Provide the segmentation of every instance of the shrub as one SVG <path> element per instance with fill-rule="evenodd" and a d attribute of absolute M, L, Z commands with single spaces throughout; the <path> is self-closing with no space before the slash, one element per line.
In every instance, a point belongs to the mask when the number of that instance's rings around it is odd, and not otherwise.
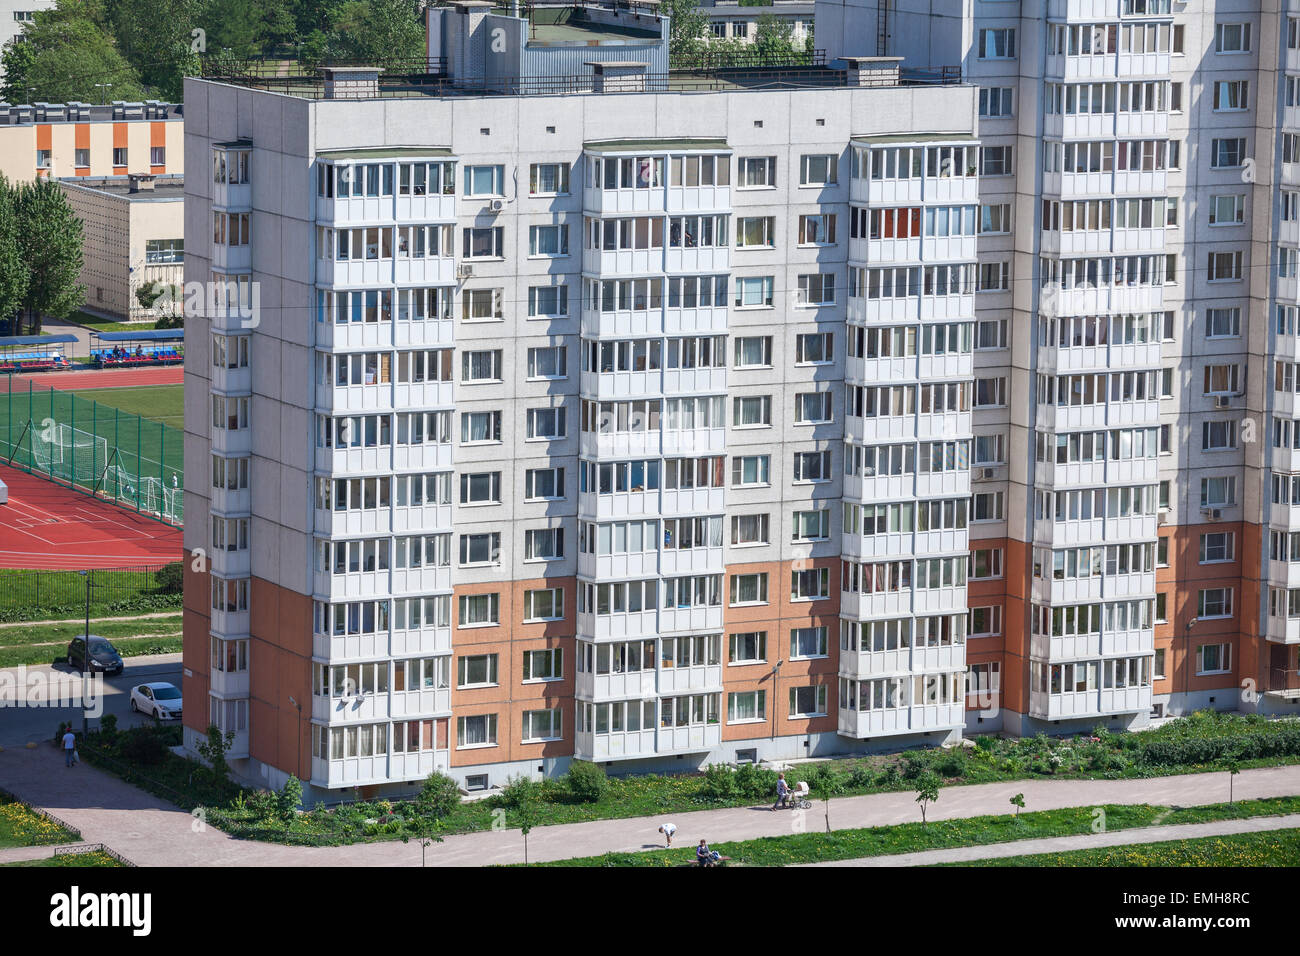
<path fill-rule="evenodd" d="M 180 594 L 183 589 L 183 562 L 172 562 L 158 569 L 155 574 L 155 582 L 158 593 L 166 594 Z"/>
<path fill-rule="evenodd" d="M 542 787 L 541 783 L 525 775 L 521 774 L 509 778 L 499 794 L 493 798 L 496 805 L 509 808 L 516 809 L 530 802 L 540 799 Z"/>
<path fill-rule="evenodd" d="M 110 742 L 116 737 L 118 731 L 116 714 L 106 714 L 101 718 L 100 725 L 100 734 Z"/>
<path fill-rule="evenodd" d="M 130 762 L 142 765 L 150 766 L 162 763 L 166 757 L 168 750 L 164 739 L 149 728 L 137 728 L 127 733 L 120 747 L 120 751 L 123 757 Z"/>
<path fill-rule="evenodd" d="M 577 799 L 584 802 L 597 802 L 608 790 L 608 779 L 603 768 L 586 761 L 572 760 L 565 778 L 568 790 Z"/>
<path fill-rule="evenodd" d="M 865 764 L 859 764 L 852 769 L 848 776 L 848 786 L 854 789 L 866 789 L 872 787 L 874 780 L 874 776 L 869 766 Z"/>
<path fill-rule="evenodd" d="M 303 792 L 302 784 L 295 775 L 290 775 L 276 796 L 274 802 L 275 808 L 280 818 L 286 822 L 291 821 L 301 805 Z"/>
<path fill-rule="evenodd" d="M 459 787 L 453 778 L 434 770 L 425 781 L 416 802 L 422 815 L 440 818 L 447 816 L 459 806 L 461 798 Z"/>
<path fill-rule="evenodd" d="M 735 771 L 725 764 L 710 764 L 705 770 L 699 789 L 699 795 L 709 800 L 722 801 L 735 799 L 740 793 Z"/>
<path fill-rule="evenodd" d="M 929 768 L 930 756 L 927 752 L 919 751 L 902 754 L 902 777 L 907 780 L 915 780 Z"/>
<path fill-rule="evenodd" d="M 775 771 L 749 763 L 741 765 L 734 773 L 734 779 L 740 795 L 747 798 L 756 798 L 765 797 L 775 792 L 777 775 Z"/>

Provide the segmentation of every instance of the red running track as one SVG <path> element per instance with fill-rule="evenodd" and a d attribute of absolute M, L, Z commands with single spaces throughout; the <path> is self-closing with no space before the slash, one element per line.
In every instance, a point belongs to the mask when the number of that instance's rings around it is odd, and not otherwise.
<path fill-rule="evenodd" d="M 184 366 L 174 365 L 129 369 L 113 369 L 82 371 L 56 372 L 24 376 L 14 376 L 12 387 L 14 392 L 27 391 L 29 381 L 37 391 L 52 387 L 58 390 L 72 390 L 183 384 Z"/>
<path fill-rule="evenodd" d="M 0 506 L 0 568 L 67 570 L 71 569 L 155 566 L 182 558 L 183 545 L 181 530 L 41 477 L 0 464 L 0 478 L 9 488 L 9 503 Z"/>

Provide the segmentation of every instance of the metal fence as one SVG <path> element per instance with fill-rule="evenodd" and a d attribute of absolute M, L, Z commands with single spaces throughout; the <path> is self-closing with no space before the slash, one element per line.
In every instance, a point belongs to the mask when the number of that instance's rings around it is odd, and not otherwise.
<path fill-rule="evenodd" d="M 91 571 L 84 575 L 77 571 L 31 570 L 0 570 L 0 621 L 37 620 L 56 617 L 79 618 L 85 612 L 87 592 L 89 586 L 91 614 L 101 616 L 133 609 L 145 610 L 180 605 L 183 573 L 178 562 L 170 566 L 125 568 Z"/>
<path fill-rule="evenodd" d="M 173 525 L 183 525 L 183 435 L 179 430 L 165 424 L 49 386 L 38 387 L 31 380 L 15 389 L 12 377 L 7 375 L 4 390 L 0 392 L 0 460 L 14 467 L 45 476 L 57 482 L 95 496 L 102 497 Z"/>

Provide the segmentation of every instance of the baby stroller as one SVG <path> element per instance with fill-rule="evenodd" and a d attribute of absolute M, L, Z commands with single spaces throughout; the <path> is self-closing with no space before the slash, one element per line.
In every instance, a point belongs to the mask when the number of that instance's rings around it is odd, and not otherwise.
<path fill-rule="evenodd" d="M 789 793 L 788 804 L 789 809 L 810 809 L 812 805 L 809 798 L 810 794 L 810 789 L 808 784 L 803 781 L 799 781 Z"/>

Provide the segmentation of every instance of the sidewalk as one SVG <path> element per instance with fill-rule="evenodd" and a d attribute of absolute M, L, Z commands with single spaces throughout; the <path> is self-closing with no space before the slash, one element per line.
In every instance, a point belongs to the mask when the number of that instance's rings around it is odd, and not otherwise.
<path fill-rule="evenodd" d="M 420 866 L 420 845 L 393 841 L 338 847 L 308 848 L 235 840 L 166 802 L 85 764 L 67 771 L 55 749 L 44 746 L 34 750 L 19 749 L 0 752 L 0 786 L 21 799 L 45 809 L 80 830 L 84 841 L 105 844 L 141 866 Z M 1134 780 L 1067 781 L 1033 780 L 945 788 L 927 814 L 933 820 L 1008 813 L 1012 795 L 1023 792 L 1029 812 L 1076 806 L 1147 803 L 1174 807 L 1227 802 L 1227 772 Z M 663 847 L 656 829 L 663 817 L 597 821 L 536 828 L 529 836 L 529 859 L 539 861 Z M 803 830 L 824 830 L 823 805 L 819 800 L 805 813 L 768 812 L 767 805 L 671 814 L 678 827 L 675 845 L 690 846 L 703 837 L 714 843 L 788 834 L 800 823 Z M 429 864 L 466 866 L 522 862 L 522 837 L 517 829 L 452 836 L 428 849 Z M 833 829 L 896 824 L 920 820 L 912 792 L 896 792 L 835 799 L 829 804 Z M 1233 788 L 1237 800 L 1300 794 L 1300 765 L 1242 771 Z"/>
<path fill-rule="evenodd" d="M 817 867 L 872 867 L 917 866 L 1025 856 L 1037 854 L 1141 844 L 1275 830 L 1300 828 L 1300 813 L 1276 817 L 1259 817 L 1194 824 L 1156 826 L 1111 832 L 1025 840 L 1007 843 L 924 851 L 812 864 L 805 865 Z"/>

